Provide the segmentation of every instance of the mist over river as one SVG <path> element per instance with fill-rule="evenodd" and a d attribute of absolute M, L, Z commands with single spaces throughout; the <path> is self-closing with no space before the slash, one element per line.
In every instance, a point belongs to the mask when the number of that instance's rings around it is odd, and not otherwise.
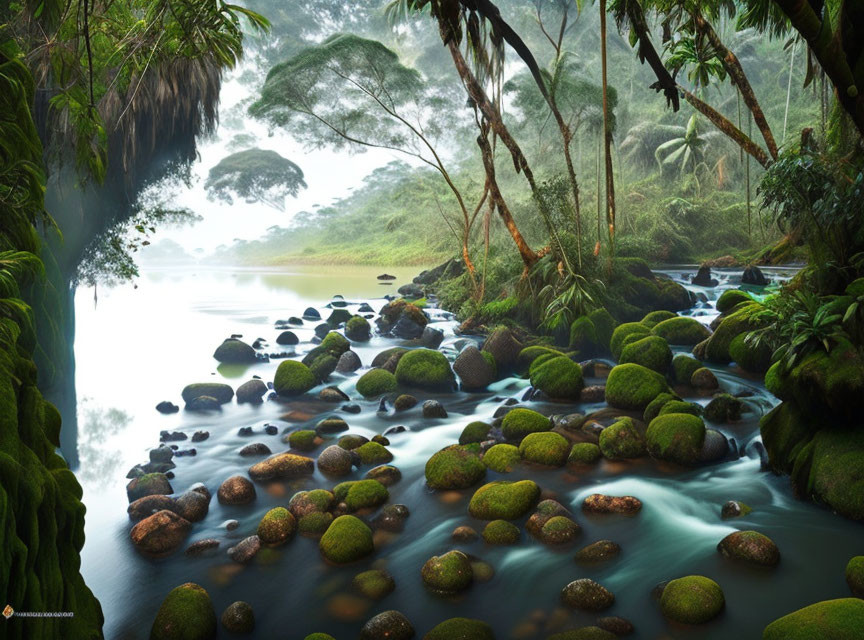
<path fill-rule="evenodd" d="M 262 405 L 227 403 L 220 412 L 157 413 L 154 405 L 165 399 L 179 404 L 182 387 L 193 382 L 220 381 L 235 388 L 255 375 L 270 382 L 280 359 L 248 366 L 220 366 L 211 355 L 224 338 L 237 333 L 250 343 L 260 337 L 270 343 L 265 352 L 277 351 L 275 323 L 315 306 L 326 318 L 328 301 L 343 294 L 352 312 L 365 301 L 377 312 L 389 294 L 412 279 L 419 267 L 385 269 L 398 278 L 389 287 L 376 280 L 383 267 L 301 267 L 276 270 L 175 268 L 143 271 L 136 288 L 100 289 L 97 305 L 90 290 L 79 290 L 76 300 L 76 382 L 79 400 L 80 477 L 88 510 L 81 571 L 104 608 L 106 639 L 146 639 L 160 602 L 171 589 L 191 580 L 209 591 L 217 616 L 228 604 L 241 599 L 254 607 L 256 625 L 253 637 L 298 640 L 317 630 L 341 639 L 355 638 L 365 619 L 392 608 L 408 616 L 420 637 L 439 621 L 459 615 L 489 621 L 499 638 L 543 638 L 553 631 L 591 624 L 600 615 L 622 616 L 635 623 L 635 638 L 758 638 L 767 622 L 815 601 L 847 595 L 842 571 L 849 557 L 860 552 L 861 526 L 794 497 L 788 479 L 760 471 L 758 418 L 777 402 L 756 378 L 733 367 L 712 367 L 728 393 L 744 393 L 747 410 L 740 422 L 712 426 L 734 440 L 745 455 L 689 470 L 661 465 L 648 458 L 626 462 L 601 462 L 587 470 L 518 467 L 512 474 L 488 473 L 487 480 L 531 478 L 573 512 L 583 531 L 576 544 L 553 549 L 523 532 L 519 544 L 505 547 L 451 541 L 451 531 L 461 525 L 483 528 L 466 510 L 473 490 L 435 493 L 425 485 L 424 464 L 434 452 L 457 441 L 464 426 L 475 419 L 488 421 L 507 398 L 523 399 L 529 380 L 506 377 L 482 392 L 415 396 L 440 399 L 450 416 L 442 419 L 423 419 L 419 405 L 409 411 L 378 413 L 378 399 L 363 400 L 353 387 L 376 353 L 401 341 L 374 335 L 369 343 L 352 343 L 365 368 L 352 375 L 333 374 L 330 380 L 362 407 L 356 415 L 317 400 L 317 389 L 289 403 L 267 399 Z M 246 566 L 229 560 L 226 549 L 253 533 L 268 509 L 287 504 L 293 493 L 364 477 L 368 465 L 336 481 L 321 474 L 257 487 L 257 498 L 246 506 L 224 506 L 214 497 L 221 482 L 261 459 L 239 457 L 238 450 L 253 442 L 263 442 L 275 453 L 289 449 L 280 439 L 285 432 L 311 427 L 330 414 L 347 420 L 351 433 L 369 437 L 401 424 L 409 430 L 387 436 L 402 480 L 389 487 L 389 504 L 407 504 L 411 514 L 402 533 L 376 532 L 374 555 L 342 568 L 326 564 L 315 539 L 299 535 L 283 547 L 264 549 Z M 206 519 L 195 524 L 180 550 L 161 560 L 143 558 L 130 543 L 126 473 L 133 465 L 146 462 L 162 430 L 211 433 L 203 443 L 179 442 L 180 449 L 196 448 L 197 456 L 177 457 L 172 485 L 177 494 L 202 481 L 213 495 Z M 687 628 L 668 624 L 651 594 L 658 582 L 689 574 L 707 575 L 723 586 L 726 611 L 710 624 Z M 492 565 L 496 575 L 453 599 L 432 595 L 424 587 L 419 570 L 427 558 L 457 548 Z M 773 538 L 783 557 L 776 569 L 757 569 L 729 561 L 716 552 L 717 542 L 736 529 L 755 529 Z M 558 594 L 570 581 L 585 577 L 595 579 L 616 594 L 614 607 L 595 615 L 561 609 Z M 645 506 L 636 517 L 584 515 L 579 508 L 585 495 L 596 493 L 637 496 Z M 384 568 L 395 578 L 396 591 L 375 603 L 352 596 L 351 577 L 369 568 Z M 620 543 L 622 555 L 604 564 L 585 568 L 572 560 L 576 549 L 602 538 Z M 740 285 L 740 271 L 717 271 L 722 283 L 715 289 L 690 288 L 706 295 L 689 313 L 708 323 L 714 317 L 713 302 L 723 289 Z M 444 331 L 443 351 L 451 360 L 471 338 L 454 335 L 457 323 L 449 313 L 431 308 L 431 326 Z M 588 413 L 603 405 L 527 401 L 520 403 L 546 414 Z M 188 558 L 181 549 L 203 538 L 217 538 L 221 544 L 214 554 Z M 754 508 L 746 517 L 723 521 L 720 516 L 721 504 L 735 498 Z M 313 321 L 298 328 L 297 357 L 313 348 Z M 694 270 L 685 267 L 665 272 L 683 283 Z M 227 532 L 224 521 L 239 520 L 239 528 Z M 244 425 L 253 427 L 251 437 L 237 434 Z M 264 425 L 276 425 L 277 435 L 265 435 Z M 684 397 L 705 404 L 711 397 Z M 788 274 L 765 270 L 780 279 Z"/>

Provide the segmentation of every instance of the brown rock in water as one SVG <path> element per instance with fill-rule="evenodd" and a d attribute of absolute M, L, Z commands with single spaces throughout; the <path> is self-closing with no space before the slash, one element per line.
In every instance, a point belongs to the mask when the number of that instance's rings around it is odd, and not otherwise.
<path fill-rule="evenodd" d="M 130 534 L 131 541 L 140 552 L 153 557 L 160 557 L 168 555 L 178 548 L 190 531 L 191 525 L 188 521 L 171 511 L 163 510 L 142 520 L 133 527 Z"/>
<path fill-rule="evenodd" d="M 173 489 L 167 477 L 162 473 L 148 473 L 132 479 L 126 486 L 127 496 L 130 503 L 140 498 L 151 495 L 168 495 L 174 493 Z"/>
<path fill-rule="evenodd" d="M 191 522 L 199 522 L 205 518 L 209 510 L 209 496 L 194 490 L 190 490 L 179 496 L 175 501 L 176 508 L 174 510 L 183 518 Z"/>
<path fill-rule="evenodd" d="M 400 532 L 404 529 L 405 521 L 410 516 L 410 512 L 407 506 L 402 504 L 392 504 L 384 506 L 378 516 L 373 519 L 371 523 L 374 528 L 396 533 Z"/>
<path fill-rule="evenodd" d="M 200 540 L 194 542 L 185 550 L 185 554 L 189 556 L 198 556 L 212 550 L 217 549 L 220 545 L 220 541 L 214 538 L 208 538 Z"/>
<path fill-rule="evenodd" d="M 709 369 L 705 367 L 702 367 L 693 372 L 691 376 L 690 384 L 697 389 L 708 390 L 713 390 L 719 388 L 719 383 L 714 373 Z"/>
<path fill-rule="evenodd" d="M 601 617 L 596 621 L 596 625 L 600 628 L 616 635 L 617 636 L 624 636 L 632 634 L 634 631 L 634 625 L 628 620 L 624 618 L 612 616 L 613 617 Z"/>
<path fill-rule="evenodd" d="M 249 468 L 249 476 L 254 480 L 290 479 L 313 474 L 315 465 L 311 458 L 289 453 L 281 453 L 260 462 Z"/>
<path fill-rule="evenodd" d="M 554 500 L 548 499 L 540 502 L 537 506 L 535 511 L 526 523 L 526 530 L 534 536 L 538 538 L 542 538 L 542 530 L 549 520 L 555 517 L 569 517 L 573 514 L 562 505 Z"/>
<path fill-rule="evenodd" d="M 322 451 L 319 455 L 317 462 L 318 468 L 322 473 L 335 476 L 341 476 L 351 473 L 353 464 L 352 454 L 347 450 L 338 445 L 331 445 Z"/>
<path fill-rule="evenodd" d="M 454 541 L 465 542 L 471 542 L 478 539 L 478 533 L 471 526 L 459 526 L 453 531 L 451 536 Z"/>
<path fill-rule="evenodd" d="M 254 613 L 252 607 L 248 603 L 241 601 L 237 601 L 228 606 L 221 615 L 221 622 L 224 628 L 232 633 L 241 634 L 249 634 L 254 630 L 255 624 Z"/>
<path fill-rule="evenodd" d="M 382 465 L 372 469 L 365 474 L 364 478 L 376 480 L 383 485 L 389 487 L 401 480 L 402 476 L 401 472 L 397 467 L 390 465 Z"/>
<path fill-rule="evenodd" d="M 755 531 L 737 531 L 728 535 L 719 543 L 717 548 L 720 553 L 726 557 L 761 566 L 776 566 L 780 560 L 780 553 L 775 543 L 768 537 Z"/>
<path fill-rule="evenodd" d="M 174 498 L 166 495 L 150 495 L 138 499 L 131 503 L 127 509 L 130 520 L 137 522 L 162 510 L 176 511 Z"/>
<path fill-rule="evenodd" d="M 260 443 L 252 443 L 245 446 L 238 452 L 241 457 L 247 457 L 271 455 L 273 453 L 266 444 L 258 442 Z"/>
<path fill-rule="evenodd" d="M 220 503 L 228 505 L 241 505 L 251 503 L 256 497 L 256 493 L 254 485 L 246 478 L 242 476 L 234 476 L 224 481 L 217 491 L 217 497 Z"/>
<path fill-rule="evenodd" d="M 598 583 L 590 579 L 584 578 L 572 582 L 563 589 L 561 595 L 561 600 L 564 605 L 571 608 L 589 611 L 596 611 L 606 609 L 614 604 L 615 598 L 614 594 Z"/>
<path fill-rule="evenodd" d="M 753 510 L 748 505 L 740 501 L 734 500 L 730 500 L 723 504 L 721 511 L 721 518 L 728 519 L 745 516 Z"/>
<path fill-rule="evenodd" d="M 582 389 L 580 395 L 580 401 L 586 403 L 600 403 L 605 401 L 605 385 L 592 385 Z"/>
<path fill-rule="evenodd" d="M 360 640 L 409 640 L 415 637 L 415 631 L 409 620 L 400 612 L 391 610 L 380 613 L 369 620 L 362 628 L 360 632 Z"/>
<path fill-rule="evenodd" d="M 620 514 L 631 515 L 638 513 L 642 507 L 641 501 L 632 496 L 611 496 L 600 494 L 592 494 L 583 501 L 582 508 L 584 513 L 605 514 L 616 513 Z"/>
<path fill-rule="evenodd" d="M 615 557 L 620 554 L 621 549 L 618 544 L 610 540 L 600 540 L 581 549 L 577 552 L 574 559 L 579 563 L 586 564 L 602 562 Z"/>
<path fill-rule="evenodd" d="M 244 564 L 250 562 L 261 548 L 260 538 L 256 535 L 252 535 L 242 540 L 234 546 L 228 549 L 228 556 L 236 562 Z"/>

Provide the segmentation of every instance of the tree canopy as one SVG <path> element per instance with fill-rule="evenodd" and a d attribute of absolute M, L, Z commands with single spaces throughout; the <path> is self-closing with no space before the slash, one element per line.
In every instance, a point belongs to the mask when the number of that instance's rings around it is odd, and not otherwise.
<path fill-rule="evenodd" d="M 284 199 L 288 196 L 296 197 L 300 190 L 307 188 L 303 172 L 298 165 L 274 151 L 255 148 L 234 153 L 224 158 L 216 165 L 210 169 L 205 185 L 209 197 L 231 204 L 236 196 L 242 199 L 247 203 L 262 202 L 280 210 L 284 209 Z"/>

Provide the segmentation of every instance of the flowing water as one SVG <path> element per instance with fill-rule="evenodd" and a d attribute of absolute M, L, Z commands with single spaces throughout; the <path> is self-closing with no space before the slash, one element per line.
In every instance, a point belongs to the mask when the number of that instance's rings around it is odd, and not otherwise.
<path fill-rule="evenodd" d="M 451 542 L 450 533 L 459 525 L 483 526 L 466 514 L 471 491 L 439 495 L 425 487 L 423 467 L 433 452 L 455 441 L 468 421 L 489 419 L 505 397 L 522 398 L 529 382 L 514 377 L 497 382 L 485 392 L 438 395 L 450 414 L 445 420 L 423 420 L 419 407 L 397 415 L 376 413 L 378 402 L 359 400 L 361 414 L 341 414 L 354 432 L 369 437 L 401 423 L 410 429 L 388 437 L 403 480 L 390 487 L 390 503 L 407 504 L 411 512 L 404 533 L 377 537 L 374 556 L 341 569 L 324 564 L 314 539 L 299 537 L 279 549 L 262 551 L 248 567 L 235 564 L 224 555 L 228 546 L 253 533 L 261 516 L 274 506 L 285 505 L 295 491 L 335 485 L 319 473 L 301 480 L 258 487 L 258 498 L 248 506 L 222 506 L 214 497 L 220 482 L 235 474 L 244 474 L 253 460 L 237 455 L 240 447 L 262 441 L 275 452 L 284 450 L 280 436 L 264 435 L 264 424 L 278 425 L 280 433 L 314 424 L 337 408 L 314 401 L 314 395 L 286 404 L 270 401 L 258 406 L 227 404 L 221 413 L 157 414 L 154 404 L 165 399 L 180 403 L 180 391 L 187 383 L 214 380 L 237 386 L 254 375 L 271 381 L 279 360 L 242 367 L 219 367 L 210 354 L 227 335 L 242 334 L 249 342 L 261 336 L 275 346 L 276 320 L 300 315 L 310 305 L 322 310 L 335 293 L 380 309 L 384 295 L 414 277 L 417 268 L 387 269 L 398 277 L 393 286 L 381 286 L 375 278 L 381 269 L 305 267 L 275 271 L 179 269 L 144 271 L 137 286 L 100 291 L 98 306 L 86 290 L 78 293 L 76 343 L 80 465 L 78 471 L 88 508 L 82 572 L 104 608 L 106 638 L 144 639 L 165 593 L 188 580 L 208 589 L 217 612 L 238 599 L 250 602 L 256 614 L 255 638 L 300 640 L 313 631 L 327 631 L 339 640 L 355 638 L 363 621 L 382 610 L 397 609 L 409 616 L 420 637 L 436 623 L 453 616 L 479 617 L 493 625 L 498 638 L 543 638 L 552 631 L 593 623 L 594 615 L 559 611 L 559 590 L 576 578 L 591 577 L 616 593 L 616 604 L 601 615 L 619 615 L 634 621 L 637 638 L 759 638 L 765 623 L 815 601 L 849 595 L 842 572 L 849 557 L 862 553 L 862 527 L 793 497 L 788 480 L 762 471 L 755 449 L 759 417 L 776 403 L 757 379 L 732 366 L 715 368 L 722 385 L 732 393 L 746 392 L 749 411 L 739 423 L 715 426 L 747 452 L 743 457 L 689 470 L 661 466 L 648 459 L 625 464 L 602 462 L 590 471 L 519 469 L 507 478 L 531 477 L 573 511 L 584 532 L 576 546 L 552 550 L 524 534 L 518 545 L 504 548 Z M 180 551 L 160 561 L 144 558 L 131 546 L 125 489 L 127 469 L 146 460 L 162 429 L 191 432 L 208 429 L 211 438 L 195 445 L 197 456 L 177 458 L 173 487 L 178 493 L 201 481 L 214 493 L 208 517 L 193 526 L 188 542 L 213 536 L 223 541 L 216 556 L 189 558 Z M 727 610 L 712 623 L 695 628 L 672 627 L 663 620 L 651 590 L 660 581 L 691 574 L 709 575 L 724 588 Z M 456 547 L 493 565 L 496 576 L 452 600 L 426 593 L 419 569 L 428 558 Z M 715 549 L 719 540 L 735 529 L 757 529 L 773 538 L 782 552 L 781 565 L 761 571 L 724 560 Z M 386 568 L 394 577 L 398 588 L 380 602 L 366 606 L 345 598 L 354 574 L 372 567 Z M 583 497 L 593 492 L 637 496 L 645 506 L 636 517 L 587 517 L 578 509 Z M 599 539 L 612 539 L 623 547 L 619 558 L 596 568 L 582 568 L 572 560 L 575 549 Z M 707 323 L 716 315 L 712 303 L 723 289 L 740 284 L 740 272 L 720 270 L 718 288 L 697 290 L 702 300 L 688 313 Z M 453 358 L 465 339 L 453 334 L 457 323 L 446 313 L 432 309 L 433 325 L 446 333 L 441 349 Z M 601 405 L 525 402 L 543 413 L 587 412 Z M 375 336 L 369 343 L 353 345 L 366 367 L 376 352 L 399 342 Z M 720 506 L 734 498 L 754 507 L 748 517 L 722 521 Z M 313 322 L 299 329 L 298 357 L 312 347 Z M 331 382 L 353 397 L 356 378 L 333 375 Z M 692 267 L 666 269 L 668 276 L 687 283 Z M 241 523 L 232 533 L 221 525 L 230 518 Z M 237 435 L 242 426 L 253 426 L 251 438 Z M 344 479 L 362 478 L 364 469 Z"/>

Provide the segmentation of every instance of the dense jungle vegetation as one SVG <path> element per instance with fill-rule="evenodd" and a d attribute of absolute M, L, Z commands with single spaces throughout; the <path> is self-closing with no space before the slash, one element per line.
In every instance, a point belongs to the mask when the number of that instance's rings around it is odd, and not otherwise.
<path fill-rule="evenodd" d="M 796 492 L 853 519 L 864 520 L 864 279 L 864 11 L 858 2 L 635 0 L 409 0 L 295 1 L 250 0 L 242 6 L 217 0 L 21 0 L 0 6 L 0 541 L 0 597 L 20 610 L 75 610 L 75 618 L 4 626 L 11 638 L 101 637 L 102 610 L 79 574 L 84 512 L 80 486 L 58 450 L 74 420 L 72 296 L 77 285 L 127 281 L 138 274 L 134 256 L 160 225 L 188 221 L 204 213 L 173 208 L 160 181 L 185 179 L 199 140 L 216 129 L 221 81 L 246 52 L 265 62 L 266 78 L 252 72 L 242 79 L 255 94 L 242 115 L 286 131 L 311 148 L 390 150 L 399 160 L 373 170 L 355 194 L 301 215 L 262 238 L 222 247 L 213 262 L 277 265 L 297 262 L 395 264 L 449 263 L 425 277 L 444 307 L 459 315 L 464 333 L 508 333 L 535 347 L 534 386 L 554 385 L 564 353 L 584 359 L 622 350 L 651 336 L 691 347 L 698 361 L 735 363 L 758 377 L 782 402 L 762 420 L 762 435 L 772 468 L 791 477 Z M 683 289 L 651 274 L 649 266 L 679 262 L 750 266 L 794 262 L 804 266 L 789 284 L 764 298 L 733 291 L 717 304 L 722 314 L 708 338 L 687 324 L 645 321 L 648 312 L 678 312 L 693 303 Z M 240 140 L 235 153 L 215 166 L 206 186 L 216 200 L 282 202 L 305 187 L 301 158 L 285 158 Z"/>

